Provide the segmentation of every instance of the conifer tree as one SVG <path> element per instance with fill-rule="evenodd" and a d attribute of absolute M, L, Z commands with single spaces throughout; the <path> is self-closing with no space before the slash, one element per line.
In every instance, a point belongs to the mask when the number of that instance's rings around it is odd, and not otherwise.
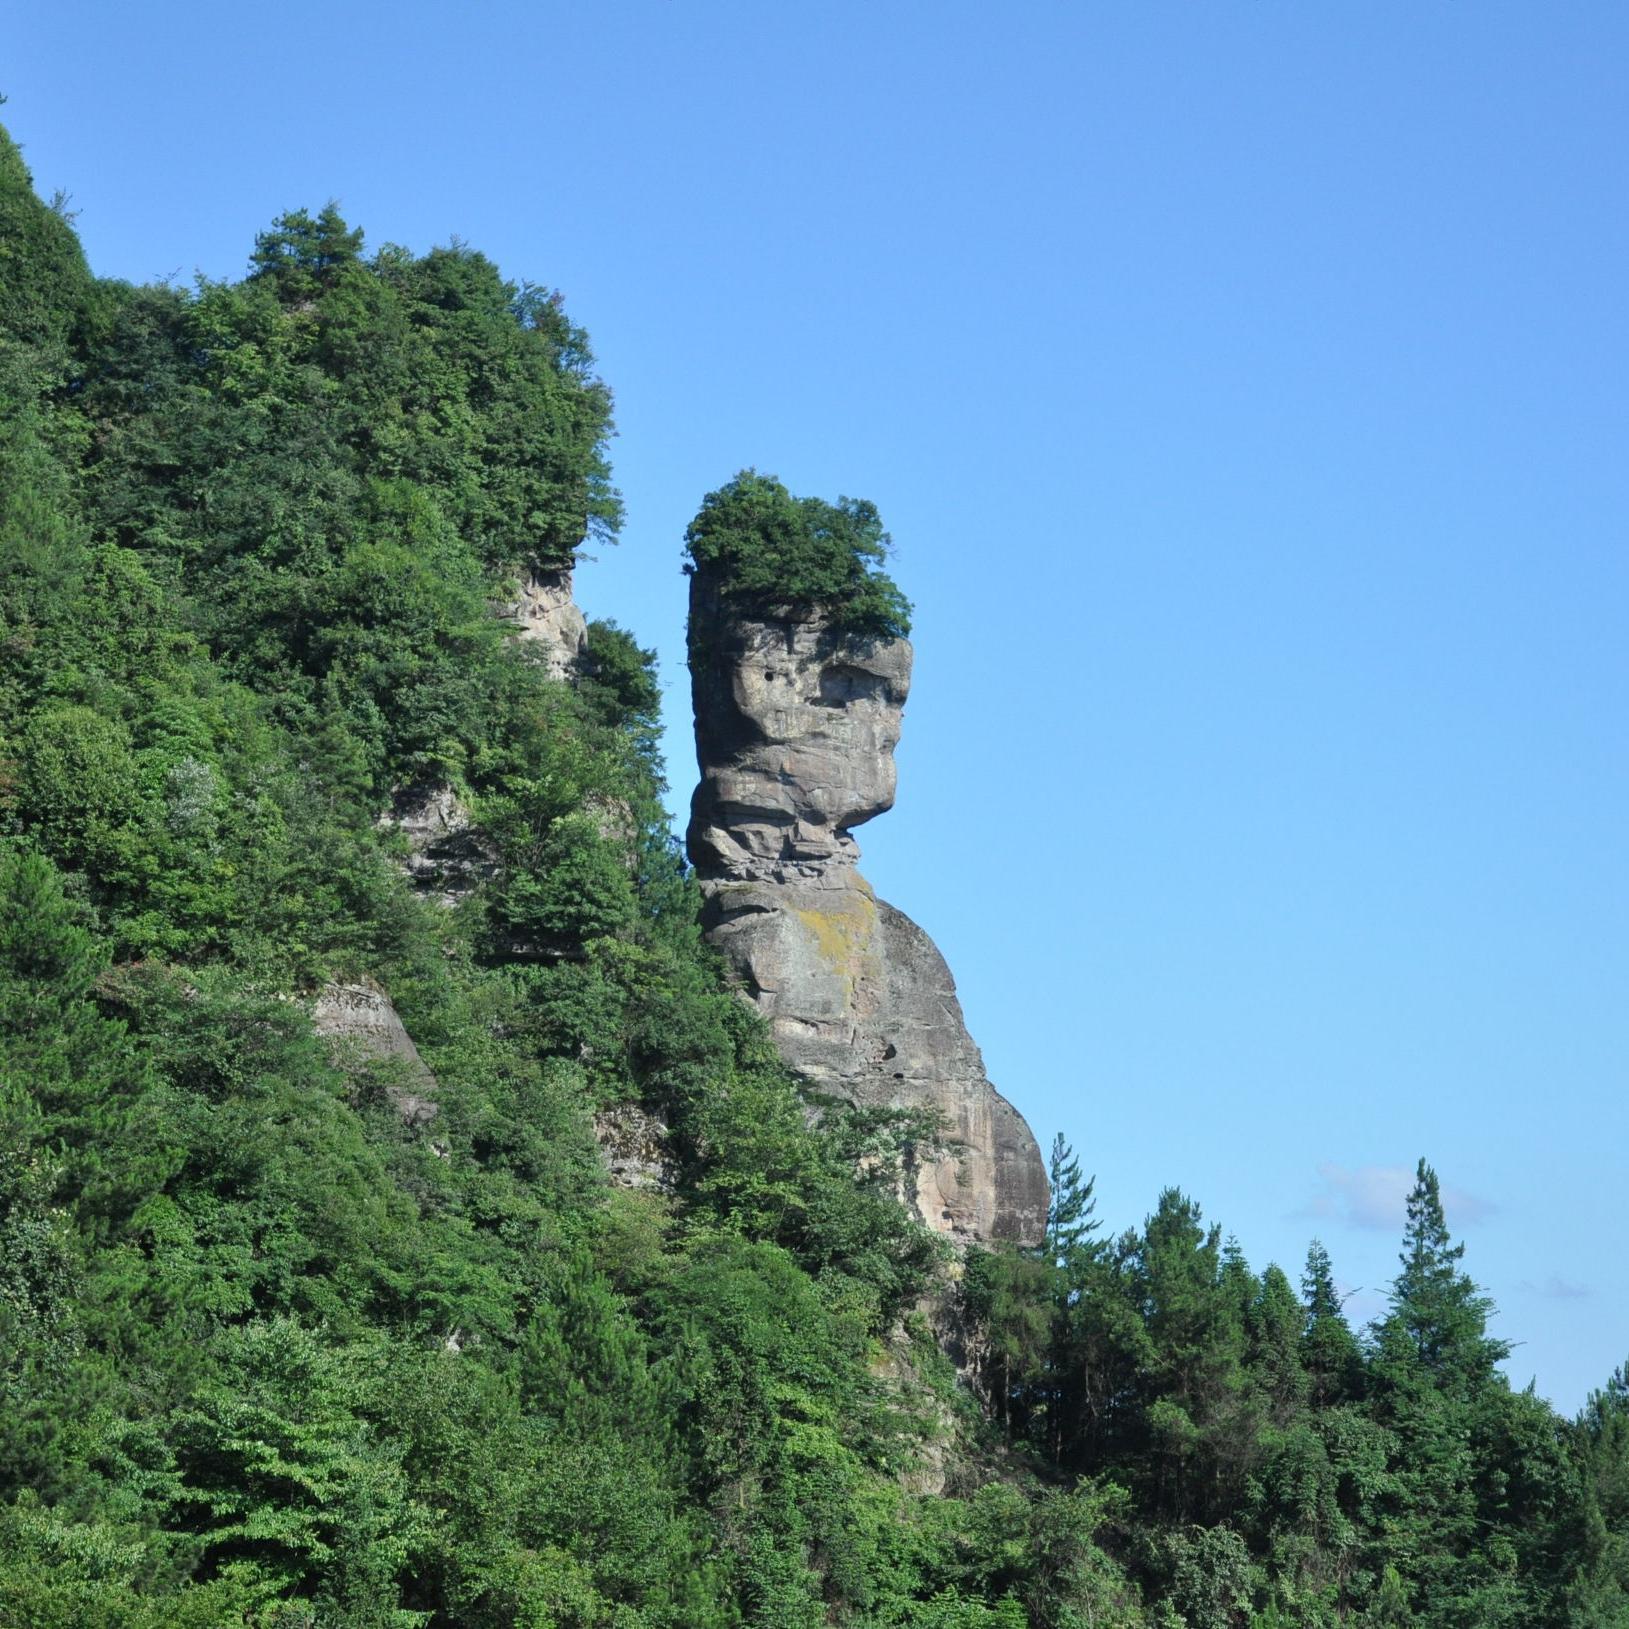
<path fill-rule="evenodd" d="M 1570 1574 L 1567 1591 L 1568 1624 L 1609 1625 L 1629 1621 L 1629 1365 L 1619 1366 L 1602 1389 L 1592 1392 L 1568 1435 L 1579 1492 L 1564 1541 L 1566 1571 Z"/>
<path fill-rule="evenodd" d="M 1329 1254 L 1320 1240 L 1314 1239 L 1309 1247 L 1301 1281 L 1305 1318 L 1301 1341 L 1302 1364 L 1310 1380 L 1312 1401 L 1316 1407 L 1335 1402 L 1350 1394 L 1357 1383 L 1361 1361 L 1358 1343 L 1344 1315 L 1342 1300 L 1336 1288 Z"/>
<path fill-rule="evenodd" d="M 1094 1176 L 1082 1182 L 1079 1163 L 1063 1134 L 1059 1132 L 1055 1136 L 1049 1159 L 1050 1198 L 1044 1247 L 1048 1258 L 1060 1266 L 1083 1246 L 1100 1225 L 1095 1219 Z"/>
<path fill-rule="evenodd" d="M 1253 1383 L 1267 1402 L 1274 1423 L 1282 1426 L 1304 1406 L 1309 1387 L 1300 1353 L 1302 1310 L 1287 1276 L 1275 1265 L 1269 1265 L 1256 1282 L 1256 1291 L 1246 1311 L 1249 1362 Z"/>
<path fill-rule="evenodd" d="M 1375 1412 L 1396 1437 L 1391 1469 L 1396 1479 L 1394 1505 L 1388 1520 L 1391 1548 L 1405 1585 L 1412 1581 L 1419 1622 L 1456 1622 L 1454 1600 L 1464 1598 L 1491 1563 L 1481 1547 L 1492 1525 L 1481 1505 L 1475 1441 L 1497 1411 L 1503 1387 L 1495 1366 L 1509 1348 L 1485 1332 L 1491 1304 L 1460 1266 L 1465 1247 L 1450 1240 L 1436 1172 L 1422 1157 L 1408 1201 L 1399 1273 L 1391 1290 L 1390 1311 L 1376 1329 L 1372 1371 L 1378 1386 Z M 1478 1624 L 1508 1623 L 1507 1603 L 1487 1598 Z"/>
<path fill-rule="evenodd" d="M 269 278 L 286 304 L 313 299 L 333 285 L 341 269 L 359 261 L 363 244 L 363 232 L 349 228 L 332 200 L 315 217 L 304 208 L 281 216 L 268 231 L 258 234 L 251 260 L 255 270 L 252 276 Z"/>
<path fill-rule="evenodd" d="M 1486 1336 L 1486 1321 L 1493 1305 L 1460 1266 L 1465 1246 L 1450 1241 L 1437 1174 L 1423 1158 L 1418 1163 L 1415 1185 L 1409 1196 L 1400 1271 L 1391 1291 L 1391 1312 L 1382 1328 L 1382 1345 L 1394 1363 L 1401 1356 L 1416 1362 L 1442 1385 L 1463 1391 L 1485 1381 L 1508 1351 L 1508 1344 Z"/>

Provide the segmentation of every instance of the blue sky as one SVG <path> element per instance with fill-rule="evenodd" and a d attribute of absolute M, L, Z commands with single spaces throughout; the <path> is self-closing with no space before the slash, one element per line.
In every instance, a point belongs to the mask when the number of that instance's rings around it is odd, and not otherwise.
<path fill-rule="evenodd" d="M 1629 110 L 1621 91 L 1629 13 L 1616 4 L 903 4 L 288 4 L 266 8 L 52 2 L 9 7 L 0 46 L 4 114 L 46 192 L 67 189 L 95 268 L 127 278 L 238 274 L 257 231 L 282 210 L 335 197 L 373 243 L 468 240 L 517 276 L 561 288 L 617 395 L 625 540 L 581 572 L 579 598 L 661 649 L 677 804 L 692 784 L 678 541 L 703 492 L 752 464 L 803 492 L 875 499 L 897 540 L 896 576 L 916 603 L 918 659 L 895 812 L 859 833 L 870 880 L 939 939 L 994 1077 L 1046 1140 L 1060 1128 L 1095 1173 L 1105 1222 L 1133 1226 L 1177 1183 L 1260 1264 L 1296 1271 L 1317 1232 L 1366 1317 L 1392 1277 L 1407 1174 L 1422 1153 L 1438 1167 L 1468 1267 L 1497 1300 L 1514 1376 L 1570 1410 L 1629 1353 L 1629 998 L 1629 553 Z"/>

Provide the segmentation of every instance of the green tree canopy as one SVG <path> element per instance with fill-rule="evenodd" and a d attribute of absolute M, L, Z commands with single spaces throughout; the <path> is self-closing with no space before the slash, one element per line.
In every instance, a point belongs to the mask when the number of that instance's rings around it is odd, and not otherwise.
<path fill-rule="evenodd" d="M 687 570 L 704 574 L 730 603 L 750 612 L 822 613 L 845 632 L 882 638 L 901 637 L 909 632 L 911 607 L 882 566 L 891 544 L 874 503 L 841 497 L 835 505 L 816 498 L 795 498 L 778 479 L 748 469 L 706 498 L 686 534 Z"/>

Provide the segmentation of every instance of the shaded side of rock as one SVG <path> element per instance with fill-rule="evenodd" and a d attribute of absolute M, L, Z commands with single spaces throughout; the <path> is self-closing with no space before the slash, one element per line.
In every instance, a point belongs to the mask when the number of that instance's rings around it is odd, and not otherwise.
<path fill-rule="evenodd" d="M 425 1064 L 384 989 L 370 977 L 347 982 L 329 982 L 322 986 L 312 1007 L 313 1030 L 328 1040 L 339 1061 L 389 1065 L 392 1078 L 385 1088 L 391 1102 L 407 1125 L 425 1126 L 440 1112 L 431 1097 L 438 1087 L 434 1075 Z"/>
<path fill-rule="evenodd" d="M 402 866 L 417 890 L 449 908 L 456 905 L 498 872 L 497 851 L 471 823 L 469 813 L 455 792 L 446 785 L 420 784 L 399 789 L 393 797 L 391 807 L 379 820 L 380 827 L 400 832 L 408 844 Z"/>

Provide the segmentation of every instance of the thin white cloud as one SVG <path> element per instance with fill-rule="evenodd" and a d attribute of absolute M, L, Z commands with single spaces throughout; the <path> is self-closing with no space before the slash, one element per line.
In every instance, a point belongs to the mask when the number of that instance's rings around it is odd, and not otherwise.
<path fill-rule="evenodd" d="M 1319 1189 L 1297 1215 L 1302 1218 L 1334 1221 L 1359 1228 L 1400 1232 L 1405 1222 L 1407 1197 L 1417 1177 L 1414 1167 L 1371 1165 L 1349 1168 L 1331 1161 L 1319 1165 Z M 1490 1202 L 1464 1190 L 1444 1185 L 1440 1192 L 1449 1229 L 1473 1225 L 1492 1215 L 1496 1207 Z"/>

